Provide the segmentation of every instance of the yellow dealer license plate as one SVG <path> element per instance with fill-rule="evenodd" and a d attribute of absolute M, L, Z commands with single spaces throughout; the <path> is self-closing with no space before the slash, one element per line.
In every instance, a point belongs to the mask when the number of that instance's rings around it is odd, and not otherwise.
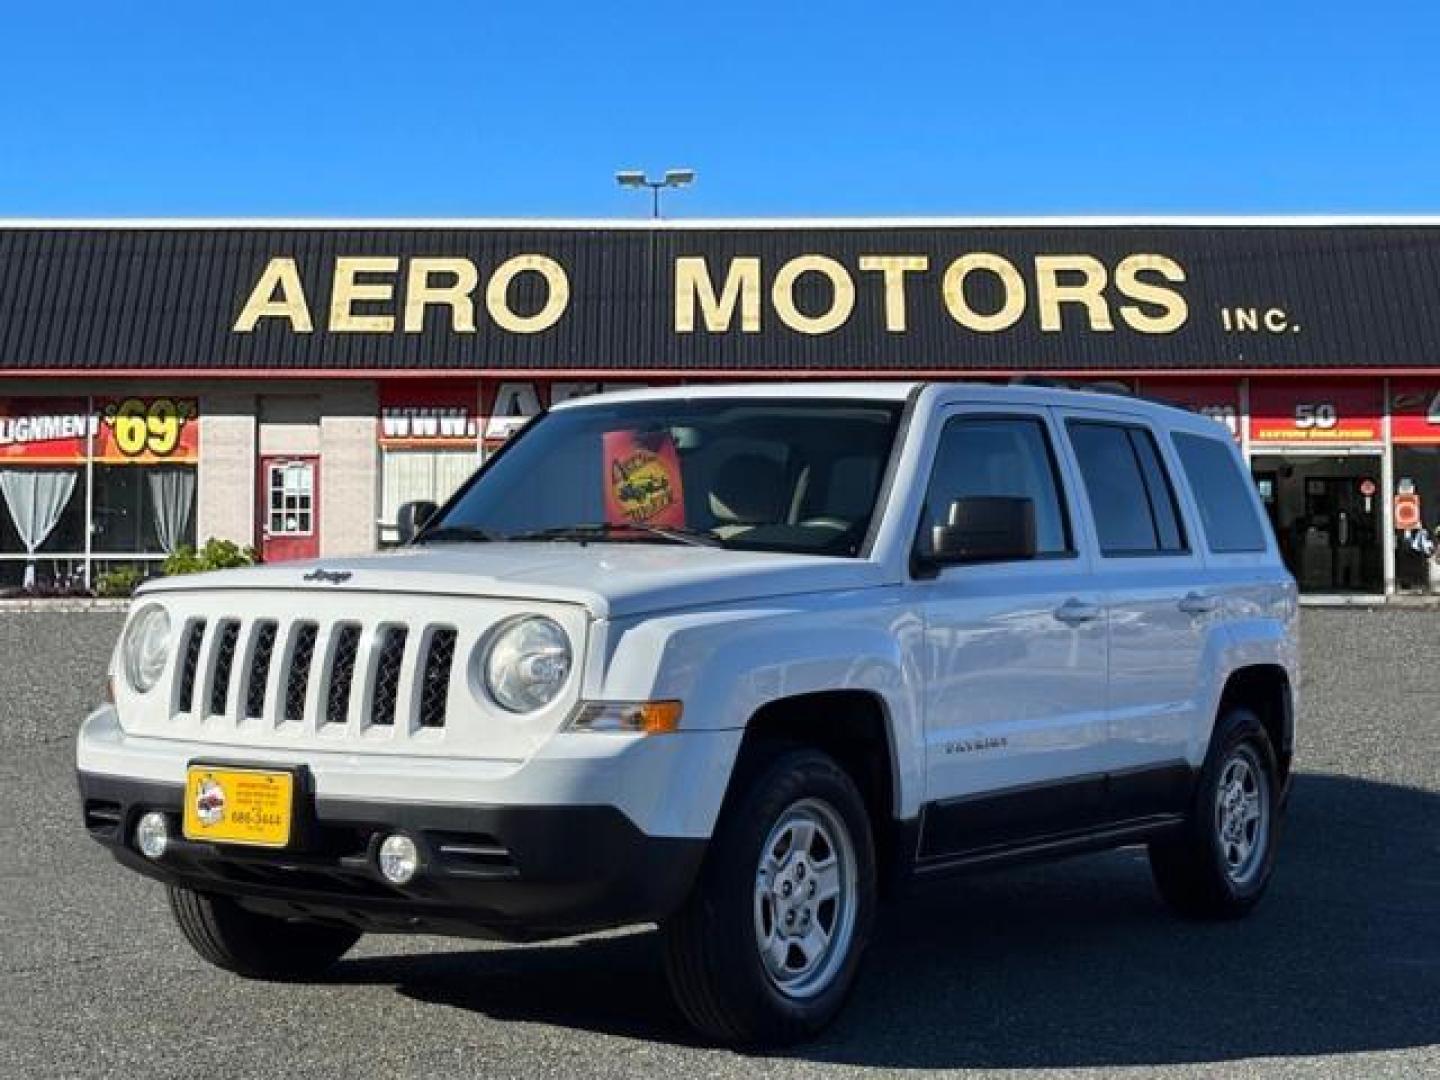
<path fill-rule="evenodd" d="M 183 830 L 186 839 L 278 848 L 288 846 L 291 836 L 294 801 L 294 776 L 290 772 L 193 764 L 188 768 Z"/>

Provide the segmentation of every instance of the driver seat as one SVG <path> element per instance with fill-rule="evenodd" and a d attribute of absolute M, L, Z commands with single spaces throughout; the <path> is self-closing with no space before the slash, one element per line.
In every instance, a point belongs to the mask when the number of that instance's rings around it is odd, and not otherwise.
<path fill-rule="evenodd" d="M 742 453 L 730 457 L 719 466 L 713 475 L 708 496 L 708 506 L 715 523 L 713 530 L 718 537 L 727 538 L 742 534 L 759 525 L 780 523 L 785 520 L 785 475 L 783 467 L 772 459 L 756 453 Z"/>

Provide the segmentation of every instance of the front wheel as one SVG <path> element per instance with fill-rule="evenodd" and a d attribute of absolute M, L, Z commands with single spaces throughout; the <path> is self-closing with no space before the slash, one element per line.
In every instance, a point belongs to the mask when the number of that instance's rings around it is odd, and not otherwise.
<path fill-rule="evenodd" d="M 169 899 L 174 919 L 191 946 L 202 958 L 217 967 L 250 978 L 279 981 L 295 981 L 316 978 L 338 961 L 360 938 L 360 932 L 346 927 L 276 918 L 249 911 L 229 897 L 170 886 Z"/>
<path fill-rule="evenodd" d="M 1236 708 L 1221 716 L 1184 828 L 1178 835 L 1150 845 L 1151 870 L 1163 899 L 1175 910 L 1194 919 L 1228 919 L 1245 915 L 1258 903 L 1269 881 L 1274 863 L 1280 812 L 1280 780 L 1272 746 L 1258 718 L 1248 709 Z"/>
<path fill-rule="evenodd" d="M 751 774 L 720 822 L 697 885 L 683 908 L 662 926 L 667 975 L 679 1007 L 691 1025 L 708 1037 L 724 1043 L 773 1044 L 792 1042 L 815 1034 L 839 1012 L 855 978 L 876 910 L 876 878 L 872 836 L 865 804 L 849 775 L 831 758 L 816 750 L 784 751 Z"/>

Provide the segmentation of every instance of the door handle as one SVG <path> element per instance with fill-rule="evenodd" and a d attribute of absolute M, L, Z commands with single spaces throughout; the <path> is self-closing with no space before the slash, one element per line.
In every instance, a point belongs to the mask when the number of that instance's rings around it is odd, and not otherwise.
<path fill-rule="evenodd" d="M 1064 603 L 1053 612 L 1054 617 L 1059 621 L 1068 625 L 1075 626 L 1094 620 L 1101 614 L 1101 609 L 1098 605 L 1084 602 L 1073 598 Z"/>
<path fill-rule="evenodd" d="M 1178 606 L 1181 611 L 1188 614 L 1196 615 L 1207 614 L 1215 611 L 1219 606 L 1219 601 L 1217 597 L 1196 592 L 1191 592 L 1179 601 Z"/>

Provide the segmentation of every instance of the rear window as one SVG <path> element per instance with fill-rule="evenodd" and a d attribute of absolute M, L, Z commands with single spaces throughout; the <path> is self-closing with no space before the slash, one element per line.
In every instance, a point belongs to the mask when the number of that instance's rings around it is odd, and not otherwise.
<path fill-rule="evenodd" d="M 1256 510 L 1249 486 L 1250 480 L 1243 474 L 1238 460 L 1230 445 L 1222 440 L 1177 432 L 1172 439 L 1199 508 L 1202 525 L 1209 549 L 1216 553 L 1262 552 L 1266 549 L 1264 526 Z"/>

